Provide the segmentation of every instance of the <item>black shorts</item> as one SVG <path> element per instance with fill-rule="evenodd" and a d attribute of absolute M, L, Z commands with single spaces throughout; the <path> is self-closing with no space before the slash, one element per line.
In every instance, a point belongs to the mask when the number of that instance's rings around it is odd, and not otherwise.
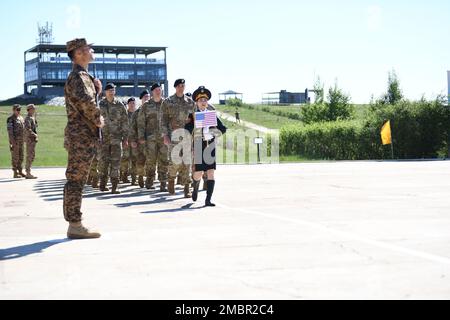
<path fill-rule="evenodd" d="M 204 158 L 202 155 L 202 163 L 200 164 L 195 164 L 195 171 L 207 171 L 212 169 L 216 170 L 216 150 L 215 148 L 211 151 L 211 155 L 214 160 L 212 163 L 206 163 Z M 208 145 L 206 141 L 203 141 L 202 147 L 202 151 L 204 151 Z"/>

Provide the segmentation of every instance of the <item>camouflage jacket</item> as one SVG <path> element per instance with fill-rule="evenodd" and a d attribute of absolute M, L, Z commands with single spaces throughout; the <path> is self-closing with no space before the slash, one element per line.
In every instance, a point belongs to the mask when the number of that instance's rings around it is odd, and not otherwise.
<path fill-rule="evenodd" d="M 180 128 L 184 128 L 186 124 L 189 120 L 189 115 L 193 113 L 194 104 L 193 100 L 185 95 L 180 98 L 174 95 L 163 101 L 162 107 L 161 128 L 162 135 L 169 135 L 175 130 Z"/>
<path fill-rule="evenodd" d="M 38 124 L 34 116 L 27 115 L 27 116 L 25 119 L 25 138 L 28 140 L 35 140 L 37 136 L 37 130 Z"/>
<path fill-rule="evenodd" d="M 135 110 L 135 111 L 132 115 L 130 125 L 129 133 L 128 138 L 130 143 L 133 142 L 138 142 L 138 118 L 141 108 L 139 108 Z"/>
<path fill-rule="evenodd" d="M 161 107 L 164 100 L 163 98 L 160 102 L 155 102 L 152 98 L 141 107 L 137 122 L 138 134 L 138 139 L 141 140 L 159 139 L 162 137 L 161 124 L 161 113 L 162 115 Z"/>
<path fill-rule="evenodd" d="M 7 118 L 7 129 L 9 137 L 10 142 L 17 141 L 23 141 L 24 137 L 24 121 L 23 117 L 19 115 L 17 118 L 14 114 Z"/>
<path fill-rule="evenodd" d="M 69 75 L 64 88 L 65 96 L 66 109 L 68 121 L 65 133 L 67 139 L 77 139 L 77 135 L 82 134 L 90 136 L 94 138 L 97 136 L 97 125 L 100 124 L 100 110 L 96 104 L 96 90 L 94 84 L 94 79 L 85 69 L 78 65 L 74 64 L 72 71 Z"/>
<path fill-rule="evenodd" d="M 121 101 L 115 98 L 111 103 L 105 98 L 101 100 L 100 105 L 101 114 L 105 120 L 105 125 L 103 129 L 103 143 L 120 143 L 123 141 L 128 139 L 129 132 L 129 128 L 128 117 L 126 108 Z"/>

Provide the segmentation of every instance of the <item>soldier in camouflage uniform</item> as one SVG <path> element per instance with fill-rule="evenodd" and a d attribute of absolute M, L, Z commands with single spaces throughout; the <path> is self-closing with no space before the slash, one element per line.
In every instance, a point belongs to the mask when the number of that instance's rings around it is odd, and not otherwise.
<path fill-rule="evenodd" d="M 120 163 L 122 155 L 122 147 L 128 147 L 128 140 L 129 128 L 127 111 L 122 102 L 115 97 L 116 92 L 114 84 L 110 83 L 105 86 L 105 93 L 106 97 L 100 102 L 100 106 L 101 114 L 105 120 L 105 126 L 103 129 L 103 138 L 100 149 L 99 173 L 100 181 L 100 191 L 110 191 L 106 186 L 108 178 L 108 172 L 111 179 L 112 189 L 112 194 L 121 194 L 118 189 L 119 179 Z"/>
<path fill-rule="evenodd" d="M 142 106 L 150 99 L 150 95 L 148 91 L 149 90 L 145 90 L 140 94 L 141 106 L 134 114 L 132 118 L 132 127 L 130 133 L 130 139 L 132 142 L 132 150 L 136 155 L 137 163 L 137 167 L 138 181 L 140 188 L 144 188 L 145 165 L 146 161 L 145 148 L 145 143 L 139 143 L 138 138 L 138 117 L 140 113 Z"/>
<path fill-rule="evenodd" d="M 169 178 L 168 190 L 170 194 L 175 194 L 175 181 L 178 172 L 184 184 L 184 195 L 187 199 L 191 197 L 190 188 L 191 181 L 190 176 L 191 163 L 186 163 L 185 159 L 191 157 L 191 154 L 187 155 L 181 155 L 183 159 L 179 165 L 173 158 L 172 151 L 181 141 L 174 141 L 173 136 L 174 131 L 180 129 L 184 129 L 185 125 L 189 122 L 189 115 L 193 113 L 194 103 L 192 99 L 184 94 L 185 84 L 185 79 L 179 79 L 175 81 L 174 86 L 176 89 L 176 94 L 163 101 L 162 108 L 161 130 L 164 138 L 164 143 L 169 146 L 169 155 L 170 159 L 168 172 Z"/>
<path fill-rule="evenodd" d="M 152 93 L 152 98 L 144 104 L 141 108 L 138 119 L 138 140 L 140 144 L 145 144 L 146 156 L 146 168 L 147 176 L 146 185 L 147 189 L 154 189 L 153 184 L 155 177 L 156 166 L 158 166 L 158 178 L 160 182 L 160 191 L 165 193 L 166 189 L 168 165 L 168 149 L 164 142 L 160 127 L 161 119 L 161 106 L 163 102 L 162 96 L 161 85 L 158 83 L 152 85 L 151 89 Z"/>
<path fill-rule="evenodd" d="M 132 97 L 127 100 L 127 107 L 129 128 L 128 139 L 128 146 L 123 151 L 123 155 L 121 161 L 121 179 L 123 183 L 129 183 L 128 176 L 130 173 L 132 179 L 131 184 L 132 186 L 136 185 L 136 163 L 137 159 L 136 157 L 136 153 L 132 152 L 133 148 L 131 147 L 132 142 L 130 138 L 131 125 L 133 116 L 136 111 L 136 106 L 135 99 L 136 98 Z"/>
<path fill-rule="evenodd" d="M 11 156 L 12 169 L 14 173 L 13 176 L 15 178 L 27 177 L 25 173 L 23 173 L 22 167 L 24 155 L 24 119 L 20 114 L 21 106 L 17 104 L 12 107 L 13 113 L 11 116 L 7 118 L 7 129 L 9 137 L 9 141 Z"/>
<path fill-rule="evenodd" d="M 25 119 L 25 132 L 26 154 L 26 179 L 34 179 L 38 178 L 31 174 L 31 167 L 33 162 L 35 158 L 35 148 L 38 141 L 37 129 L 38 125 L 37 121 L 35 117 L 35 105 L 30 103 L 27 107 L 28 116 Z"/>
<path fill-rule="evenodd" d="M 92 186 L 93 189 L 98 189 L 99 187 L 99 181 L 98 166 L 100 155 L 100 143 L 98 140 L 96 141 L 94 157 L 91 164 L 87 184 Z"/>
<path fill-rule="evenodd" d="M 68 152 L 68 163 L 66 173 L 67 182 L 64 187 L 63 207 L 65 220 L 69 222 L 69 228 L 67 232 L 68 238 L 76 239 L 99 238 L 100 233 L 87 229 L 81 222 L 82 218 L 81 208 L 83 187 L 86 181 L 95 151 L 95 145 L 99 135 L 99 128 L 103 127 L 104 123 L 97 105 L 97 98 L 102 89 L 101 82 L 90 75 L 87 70 L 89 63 L 94 60 L 93 51 L 84 39 L 75 39 L 67 43 L 67 53 L 73 64 L 73 69 L 69 75 L 64 88 L 66 108 L 68 120 L 65 132 L 64 146 Z"/>

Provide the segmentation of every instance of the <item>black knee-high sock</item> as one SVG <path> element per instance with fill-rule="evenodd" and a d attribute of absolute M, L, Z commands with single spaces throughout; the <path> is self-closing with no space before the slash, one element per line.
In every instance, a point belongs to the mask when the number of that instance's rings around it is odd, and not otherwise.
<path fill-rule="evenodd" d="M 207 180 L 207 196 L 205 202 L 205 206 L 214 206 L 216 205 L 211 202 L 211 198 L 214 190 L 215 183 L 215 180 Z"/>

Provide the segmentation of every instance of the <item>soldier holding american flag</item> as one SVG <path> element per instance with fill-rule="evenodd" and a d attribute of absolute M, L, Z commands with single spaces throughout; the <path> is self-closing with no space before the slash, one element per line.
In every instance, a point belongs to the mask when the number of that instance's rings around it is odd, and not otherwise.
<path fill-rule="evenodd" d="M 207 189 L 207 196 L 205 202 L 205 206 L 216 206 L 210 201 L 213 193 L 215 184 L 214 173 L 216 169 L 216 163 L 215 146 L 216 148 L 215 138 L 226 132 L 226 128 L 217 116 L 214 108 L 207 103 L 211 98 L 211 92 L 203 86 L 194 91 L 192 98 L 195 102 L 194 114 L 191 116 L 193 121 L 189 122 L 185 127 L 193 134 L 194 148 L 194 163 L 193 182 L 194 190 L 192 196 L 194 202 L 197 200 L 200 181 L 205 171 L 207 174 L 207 179 L 206 183 Z"/>

